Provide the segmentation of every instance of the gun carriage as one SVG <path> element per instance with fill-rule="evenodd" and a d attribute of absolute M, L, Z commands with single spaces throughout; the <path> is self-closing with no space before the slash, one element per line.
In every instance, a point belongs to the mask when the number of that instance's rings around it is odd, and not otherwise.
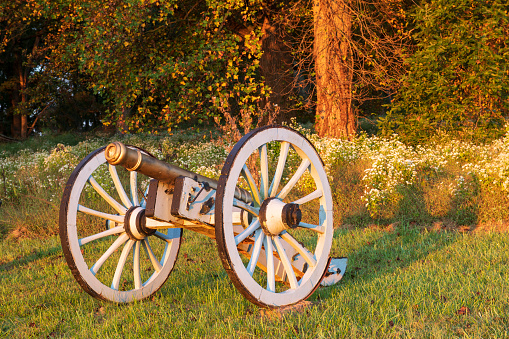
<path fill-rule="evenodd" d="M 140 148 L 116 142 L 92 152 L 75 168 L 65 187 L 60 212 L 60 235 L 65 258 L 75 278 L 84 290 L 96 298 L 121 303 L 147 298 L 161 288 L 174 266 L 180 247 L 183 229 L 194 231 L 215 239 L 222 264 L 236 288 L 250 301 L 259 306 L 272 308 L 294 304 L 309 297 L 319 285 L 330 285 L 340 280 L 346 267 L 346 258 L 334 259 L 329 258 L 333 237 L 333 216 L 331 192 L 323 163 L 312 144 L 298 132 L 283 126 L 268 126 L 251 131 L 236 144 L 228 156 L 217 181 L 159 160 Z M 147 187 L 142 189 L 143 183 L 151 180 Z"/>

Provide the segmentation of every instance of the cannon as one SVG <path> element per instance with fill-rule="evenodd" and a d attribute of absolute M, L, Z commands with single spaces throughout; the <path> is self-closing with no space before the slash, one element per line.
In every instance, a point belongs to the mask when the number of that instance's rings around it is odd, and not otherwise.
<path fill-rule="evenodd" d="M 143 149 L 114 142 L 91 153 L 74 169 L 64 189 L 59 218 L 59 231 L 65 259 L 75 279 L 86 292 L 99 299 L 121 303 L 147 298 L 160 289 L 169 276 L 176 262 L 184 229 L 200 233 L 216 240 L 220 260 L 233 284 L 244 297 L 256 305 L 267 308 L 288 306 L 306 299 L 321 285 L 331 285 L 342 279 L 347 263 L 346 258 L 330 258 L 333 235 L 333 209 L 331 191 L 323 162 L 312 144 L 298 132 L 283 126 L 265 126 L 249 132 L 233 148 L 227 157 L 218 181 L 156 159 Z"/>

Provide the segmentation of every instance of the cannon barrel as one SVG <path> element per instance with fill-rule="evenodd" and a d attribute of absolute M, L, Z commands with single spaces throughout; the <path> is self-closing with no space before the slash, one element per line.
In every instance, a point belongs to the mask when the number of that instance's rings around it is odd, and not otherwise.
<path fill-rule="evenodd" d="M 150 156 L 144 153 L 140 152 L 140 150 L 126 147 L 122 142 L 113 142 L 106 147 L 105 156 L 109 164 L 122 166 L 128 170 L 138 172 L 163 182 L 174 184 L 176 177 L 183 176 L 191 178 L 201 183 L 207 183 L 212 189 L 217 189 L 218 181 L 167 163 Z M 236 199 L 249 203 L 252 201 L 251 194 L 247 191 L 237 187 L 234 195 Z"/>

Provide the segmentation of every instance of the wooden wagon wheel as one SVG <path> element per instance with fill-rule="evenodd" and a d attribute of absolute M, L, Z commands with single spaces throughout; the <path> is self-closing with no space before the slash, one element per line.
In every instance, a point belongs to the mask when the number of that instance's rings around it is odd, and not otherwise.
<path fill-rule="evenodd" d="M 288 128 L 267 126 L 254 130 L 246 135 L 237 143 L 227 159 L 222 171 L 217 192 L 216 211 L 216 238 L 219 254 L 224 267 L 237 289 L 250 301 L 262 307 L 279 307 L 296 303 L 309 297 L 320 283 L 327 268 L 333 236 L 332 197 L 326 173 L 320 157 L 310 142 L 300 134 Z M 236 186 L 250 189 L 254 203 L 247 205 L 235 199 L 233 193 Z M 240 208 L 245 211 L 244 226 L 237 225 L 231 216 Z M 257 169 L 251 168 L 254 162 Z"/>
<path fill-rule="evenodd" d="M 144 216 L 147 191 L 141 189 L 142 181 L 148 181 L 148 177 L 143 176 L 134 171 L 128 171 L 121 167 L 109 165 L 105 158 L 105 146 L 89 154 L 74 170 L 65 187 L 60 210 L 60 237 L 65 258 L 75 278 L 85 291 L 96 298 L 117 302 L 128 302 L 145 298 L 153 294 L 163 285 L 173 268 L 178 254 L 182 233 L 182 229 L 170 228 L 155 232 L 144 227 L 152 221 Z M 138 148 L 128 146 L 142 153 L 148 153 Z"/>

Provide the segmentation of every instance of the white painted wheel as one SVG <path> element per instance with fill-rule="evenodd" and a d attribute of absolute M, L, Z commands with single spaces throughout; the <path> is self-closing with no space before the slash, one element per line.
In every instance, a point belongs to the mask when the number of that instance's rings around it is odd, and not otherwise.
<path fill-rule="evenodd" d="M 130 172 L 119 166 L 111 166 L 106 161 L 104 153 L 105 147 L 91 153 L 75 168 L 65 187 L 60 210 L 60 237 L 65 258 L 75 278 L 85 291 L 96 298 L 116 302 L 128 302 L 148 297 L 154 293 L 163 285 L 173 268 L 177 257 L 182 233 L 182 229 L 168 228 L 154 232 L 144 228 L 146 220 L 144 214 L 149 178 L 135 172 Z"/>
<path fill-rule="evenodd" d="M 252 131 L 240 140 L 229 155 L 222 171 L 216 196 L 216 239 L 221 260 L 229 276 L 236 287 L 248 300 L 262 307 L 279 307 L 294 304 L 309 297 L 319 285 L 327 268 L 333 236 L 333 220 L 331 191 L 323 164 L 314 147 L 304 136 L 289 128 L 267 126 Z M 253 202 L 248 206 L 234 198 L 235 186 L 243 187 L 251 192 Z M 250 217 L 237 218 L 239 208 Z"/>

